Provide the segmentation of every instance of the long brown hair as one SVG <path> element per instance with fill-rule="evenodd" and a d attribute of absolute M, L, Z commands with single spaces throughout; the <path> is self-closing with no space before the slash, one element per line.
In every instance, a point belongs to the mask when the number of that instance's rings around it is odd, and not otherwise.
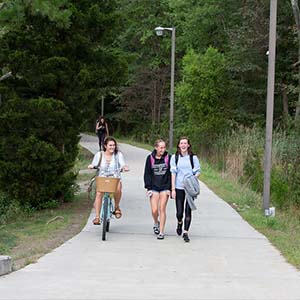
<path fill-rule="evenodd" d="M 107 136 L 104 141 L 103 148 L 104 148 L 104 152 L 106 151 L 106 147 L 108 143 L 108 142 L 113 141 L 115 144 L 115 149 L 114 153 L 117 154 L 119 150 L 118 149 L 118 145 L 116 140 L 114 140 L 116 139 L 110 136 Z"/>
<path fill-rule="evenodd" d="M 180 142 L 183 140 L 187 140 L 187 141 L 189 145 L 188 150 L 187 150 L 189 155 L 193 155 L 191 142 L 190 141 L 188 137 L 184 136 L 180 137 L 177 144 L 177 148 L 176 155 L 182 155 L 181 152 L 180 148 L 179 147 Z"/>
<path fill-rule="evenodd" d="M 105 125 L 107 123 L 104 117 L 105 116 L 100 115 L 98 118 L 98 122 L 101 124 Z M 103 124 L 101 121 L 103 118 Z"/>

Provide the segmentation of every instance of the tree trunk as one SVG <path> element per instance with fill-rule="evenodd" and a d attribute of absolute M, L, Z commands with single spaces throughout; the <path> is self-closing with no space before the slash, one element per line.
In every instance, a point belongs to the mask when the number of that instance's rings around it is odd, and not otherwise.
<path fill-rule="evenodd" d="M 157 95 L 157 80 L 155 80 L 153 81 L 154 87 L 154 95 L 153 100 L 152 115 L 152 125 L 155 125 L 156 121 L 156 111 Z"/>
<path fill-rule="evenodd" d="M 158 112 L 158 120 L 160 121 L 158 121 L 160 125 L 161 119 L 161 111 L 163 99 L 164 83 L 163 79 L 161 76 L 160 83 L 160 93 L 159 97 Z"/>
<path fill-rule="evenodd" d="M 283 85 L 282 91 L 283 103 L 283 114 L 284 116 L 288 116 L 289 112 L 288 100 L 287 93 L 287 89 L 286 85 Z"/>
<path fill-rule="evenodd" d="M 299 9 L 298 0 L 291 0 L 292 8 L 293 8 L 293 12 L 297 28 L 298 40 L 298 61 L 300 61 L 300 14 Z M 298 96 L 298 100 L 296 105 L 295 120 L 298 120 L 300 115 L 300 91 L 299 89 Z M 298 87 L 300 90 L 300 64 L 298 67 Z"/>

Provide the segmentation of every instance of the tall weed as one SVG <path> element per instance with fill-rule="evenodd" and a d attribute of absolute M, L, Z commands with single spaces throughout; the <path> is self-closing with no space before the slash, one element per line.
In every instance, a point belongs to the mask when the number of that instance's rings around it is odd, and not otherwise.
<path fill-rule="evenodd" d="M 213 145 L 212 150 L 206 153 L 211 162 L 220 168 L 225 175 L 237 179 L 246 185 L 248 185 L 254 190 L 262 193 L 263 189 L 264 170 L 263 170 L 265 134 L 263 130 L 259 128 L 249 128 L 241 127 L 236 130 L 218 139 Z M 272 158 L 271 189 L 271 199 L 274 204 L 279 207 L 285 207 L 293 205 L 300 205 L 300 145 L 299 134 L 296 129 L 287 131 L 276 129 L 273 135 Z"/>

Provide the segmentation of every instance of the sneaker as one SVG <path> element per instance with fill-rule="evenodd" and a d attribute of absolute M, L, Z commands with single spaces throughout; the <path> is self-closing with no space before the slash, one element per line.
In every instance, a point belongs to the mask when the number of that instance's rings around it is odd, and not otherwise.
<path fill-rule="evenodd" d="M 178 223 L 177 226 L 177 230 L 176 228 L 177 235 L 181 236 L 182 232 L 182 227 L 183 223 Z"/>
<path fill-rule="evenodd" d="M 188 234 L 189 233 L 184 233 L 183 235 L 183 239 L 185 242 L 189 242 L 190 240 Z"/>
<path fill-rule="evenodd" d="M 159 225 L 160 225 L 158 221 L 158 224 L 154 224 L 153 228 L 154 234 L 158 235 L 160 232 Z"/>
<path fill-rule="evenodd" d="M 157 239 L 161 240 L 164 239 L 164 234 L 163 233 L 159 233 L 157 237 Z"/>

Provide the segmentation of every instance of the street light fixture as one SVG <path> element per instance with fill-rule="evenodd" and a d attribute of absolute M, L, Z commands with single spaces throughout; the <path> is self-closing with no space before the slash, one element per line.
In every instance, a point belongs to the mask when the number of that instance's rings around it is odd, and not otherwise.
<path fill-rule="evenodd" d="M 12 76 L 12 72 L 9 72 L 0 77 L 0 81 L 4 80 Z"/>
<path fill-rule="evenodd" d="M 171 31 L 172 35 L 172 39 L 171 58 L 171 79 L 170 98 L 170 110 L 169 131 L 169 152 L 171 155 L 173 148 L 173 129 L 174 109 L 174 85 L 175 65 L 175 29 L 174 27 L 168 28 L 159 26 L 155 28 L 155 33 L 156 31 L 157 36 L 162 36 L 164 31 L 167 30 L 167 31 Z"/>
<path fill-rule="evenodd" d="M 4 3 L 1 3 L 0 6 L 0 10 L 2 10 L 6 5 L 5 1 Z"/>
<path fill-rule="evenodd" d="M 9 72 L 5 74 L 0 77 L 0 81 L 4 80 L 12 76 L 12 72 Z M 2 96 L 0 93 L 0 106 L 2 103 Z"/>

